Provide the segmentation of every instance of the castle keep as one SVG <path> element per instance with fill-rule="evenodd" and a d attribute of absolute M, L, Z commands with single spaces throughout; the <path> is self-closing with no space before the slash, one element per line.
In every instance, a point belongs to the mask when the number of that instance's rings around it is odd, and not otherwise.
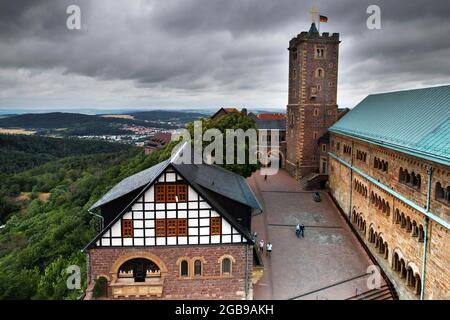
<path fill-rule="evenodd" d="M 326 133 L 328 128 L 338 119 L 338 107 L 336 102 L 337 92 L 339 40 L 339 34 L 319 33 L 313 21 L 309 32 L 303 32 L 289 42 L 289 89 L 288 94 L 286 139 L 287 143 L 286 169 L 290 174 L 298 179 L 313 173 L 319 173 L 319 167 L 326 167 L 326 157 L 320 156 L 319 147 L 319 139 Z"/>

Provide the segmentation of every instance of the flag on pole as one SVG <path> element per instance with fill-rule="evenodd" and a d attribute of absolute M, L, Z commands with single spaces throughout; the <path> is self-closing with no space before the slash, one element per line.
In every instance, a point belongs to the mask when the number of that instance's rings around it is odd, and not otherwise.
<path fill-rule="evenodd" d="M 319 21 L 322 23 L 327 23 L 328 19 L 326 16 L 319 15 Z"/>

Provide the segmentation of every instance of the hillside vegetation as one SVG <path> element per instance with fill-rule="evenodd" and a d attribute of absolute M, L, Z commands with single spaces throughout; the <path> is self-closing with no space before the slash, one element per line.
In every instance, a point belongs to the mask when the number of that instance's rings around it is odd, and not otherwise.
<path fill-rule="evenodd" d="M 124 178 L 149 167 L 170 156 L 170 151 L 174 144 L 172 143 L 163 151 L 154 152 L 151 156 L 145 156 L 141 150 L 133 148 L 112 152 L 75 156 L 54 160 L 32 169 L 13 175 L 4 175 L 1 185 L 1 192 L 8 193 L 13 186 L 22 192 L 31 192 L 31 199 L 24 208 L 13 208 L 5 227 L 0 232 L 0 299 L 75 299 L 81 294 L 82 290 L 68 290 L 66 286 L 66 268 L 70 265 L 78 265 L 82 273 L 83 287 L 86 283 L 85 264 L 85 254 L 79 251 L 99 232 L 99 221 L 86 211 L 89 207 L 114 185 Z M 39 200 L 39 192 L 49 192 L 50 196 L 45 203 Z"/>
<path fill-rule="evenodd" d="M 35 136 L 16 136 L 0 135 L 0 174 L 3 173 L 9 174 L 14 173 L 18 173 L 25 170 L 30 169 L 56 159 L 65 157 L 81 155 L 102 153 L 109 152 L 116 152 L 129 149 L 129 147 L 124 145 L 118 144 L 108 143 L 97 141 L 85 141 L 74 139 L 66 139 L 50 138 Z"/>

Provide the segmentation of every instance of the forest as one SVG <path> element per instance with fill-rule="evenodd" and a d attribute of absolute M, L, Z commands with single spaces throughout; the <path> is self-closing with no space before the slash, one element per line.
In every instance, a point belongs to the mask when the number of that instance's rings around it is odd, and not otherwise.
<path fill-rule="evenodd" d="M 67 277 L 66 268 L 70 265 L 80 266 L 85 286 L 85 255 L 80 251 L 95 235 L 99 230 L 99 223 L 86 211 L 97 199 L 122 179 L 151 166 L 168 157 L 173 144 L 169 145 L 166 150 L 158 151 L 146 157 L 141 149 L 130 147 L 117 148 L 106 143 L 93 145 L 90 151 L 81 140 L 79 146 L 72 145 L 77 149 L 93 153 L 81 155 L 64 151 L 64 144 L 58 144 L 63 148 L 53 152 L 54 156 L 67 156 L 53 160 L 16 174 L 2 174 L 0 208 L 4 214 L 7 209 L 8 218 L 4 229 L 0 229 L 0 299 L 75 299 L 81 295 L 82 291 L 72 291 L 67 289 L 66 282 Z M 29 198 L 23 203 L 18 204 L 11 200 L 17 192 L 29 192 Z M 39 193 L 47 193 L 51 195 L 44 202 L 39 198 Z M 33 148 L 24 145 L 22 150 L 27 149 L 31 160 Z M 45 146 L 35 147 L 42 151 Z M 70 144 L 75 142 L 65 141 Z"/>
<path fill-rule="evenodd" d="M 0 155 L 9 162 L 1 167 L 0 178 L 0 225 L 5 224 L 0 230 L 0 300 L 9 299 L 77 299 L 81 297 L 86 286 L 85 254 L 80 251 L 99 232 L 100 224 L 97 218 L 88 213 L 88 208 L 117 183 L 129 176 L 152 166 L 170 157 L 172 150 L 179 142 L 173 141 L 163 149 L 146 156 L 143 150 L 135 147 L 98 142 L 66 139 L 54 139 L 42 137 L 0 137 L 1 147 Z M 229 115 L 214 123 L 208 120 L 202 121 L 206 127 L 214 125 L 223 131 L 226 127 L 247 129 L 255 126 L 253 121 L 238 115 Z M 67 276 L 67 266 L 76 265 L 80 267 L 82 278 L 82 288 L 78 290 L 69 290 L 66 284 Z M 226 168 L 248 177 L 258 167 L 254 165 L 234 165 Z M 8 160 L 7 154 L 21 154 L 22 158 L 10 157 Z"/>

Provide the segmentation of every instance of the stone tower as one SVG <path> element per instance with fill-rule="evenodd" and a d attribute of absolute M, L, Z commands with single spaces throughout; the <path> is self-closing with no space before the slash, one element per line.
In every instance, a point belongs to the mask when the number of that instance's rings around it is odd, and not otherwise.
<path fill-rule="evenodd" d="M 302 32 L 289 42 L 289 86 L 287 112 L 287 128 L 286 137 L 287 145 L 286 168 L 290 174 L 298 179 L 312 173 L 319 172 L 319 139 L 326 133 L 328 128 L 336 121 L 338 116 L 337 95 L 339 34 L 334 32 L 330 37 L 329 33 L 319 34 L 314 21 L 308 32 Z"/>

